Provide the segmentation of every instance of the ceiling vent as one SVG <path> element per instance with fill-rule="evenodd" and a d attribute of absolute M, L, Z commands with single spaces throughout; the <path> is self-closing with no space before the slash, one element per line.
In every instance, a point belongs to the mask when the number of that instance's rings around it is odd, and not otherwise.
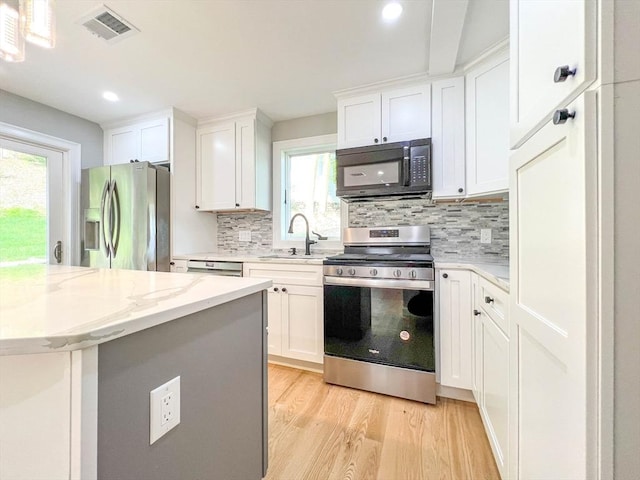
<path fill-rule="evenodd" d="M 129 22 L 103 4 L 80 19 L 77 23 L 85 27 L 94 35 L 104 40 L 108 43 L 115 43 L 123 39 L 139 32 L 139 30 Z"/>

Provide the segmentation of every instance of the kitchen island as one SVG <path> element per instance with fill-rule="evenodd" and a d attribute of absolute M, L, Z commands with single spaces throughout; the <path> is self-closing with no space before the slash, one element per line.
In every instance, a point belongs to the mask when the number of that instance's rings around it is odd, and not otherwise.
<path fill-rule="evenodd" d="M 0 475 L 1 479 L 181 478 L 261 478 L 266 468 L 266 290 L 271 284 L 270 280 L 184 274 L 34 265 L 25 267 L 0 269 Z M 150 391 L 180 376 L 181 418 L 178 425 L 150 445 Z"/>

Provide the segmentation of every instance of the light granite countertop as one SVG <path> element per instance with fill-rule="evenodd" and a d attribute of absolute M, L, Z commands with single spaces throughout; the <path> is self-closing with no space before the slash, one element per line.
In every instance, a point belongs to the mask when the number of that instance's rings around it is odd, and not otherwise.
<path fill-rule="evenodd" d="M 304 255 L 304 253 L 298 253 L 294 255 L 284 252 L 266 251 L 268 252 L 242 253 L 216 253 L 204 252 L 181 255 L 175 255 L 173 258 L 177 260 L 195 260 L 220 261 L 250 263 L 258 263 L 262 262 L 271 263 L 286 263 L 315 265 L 322 265 L 324 259 L 330 256 L 342 253 L 341 251 L 327 252 L 314 252 L 309 256 Z"/>
<path fill-rule="evenodd" d="M 208 252 L 179 255 L 174 256 L 174 259 L 185 260 L 230 261 L 230 262 L 257 263 L 261 262 L 321 265 L 326 257 L 342 253 L 341 251 L 323 252 L 313 252 L 311 256 L 307 256 L 299 254 L 293 256 L 284 252 L 265 251 L 267 252 L 243 253 L 214 253 Z M 490 262 L 485 258 L 471 258 L 449 257 L 443 258 L 435 257 L 435 268 L 455 268 L 472 270 L 486 279 L 509 292 L 509 263 Z"/>
<path fill-rule="evenodd" d="M 463 259 L 447 258 L 445 259 L 435 258 L 435 269 L 467 269 L 473 271 L 484 278 L 505 290 L 509 293 L 510 288 L 509 269 L 509 265 L 505 263 L 489 263 L 482 259 Z"/>
<path fill-rule="evenodd" d="M 32 265 L 0 269 L 0 355 L 43 353 L 81 349 L 127 335 L 258 292 L 271 286 L 269 279 L 220 277 L 204 274 L 189 274 L 43 265 Z"/>

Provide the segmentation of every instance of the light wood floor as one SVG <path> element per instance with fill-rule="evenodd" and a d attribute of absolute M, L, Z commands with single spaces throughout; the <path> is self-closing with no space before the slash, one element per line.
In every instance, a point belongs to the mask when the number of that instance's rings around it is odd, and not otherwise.
<path fill-rule="evenodd" d="M 458 480 L 493 480 L 499 477 L 476 405 L 471 403 L 439 398 L 436 406 L 325 384 L 319 374 L 269 364 L 269 467 L 266 480 L 345 480 L 375 479 L 384 480 Z"/>

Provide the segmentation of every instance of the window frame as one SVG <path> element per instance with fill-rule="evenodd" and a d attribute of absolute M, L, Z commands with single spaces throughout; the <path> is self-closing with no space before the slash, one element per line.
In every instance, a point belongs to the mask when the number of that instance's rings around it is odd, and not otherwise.
<path fill-rule="evenodd" d="M 324 135 L 273 142 L 273 239 L 272 244 L 274 249 L 288 249 L 294 247 L 304 255 L 304 240 L 286 240 L 286 232 L 288 225 L 284 225 L 285 221 L 284 216 L 286 212 L 284 203 L 287 184 L 286 173 L 286 162 L 289 156 L 316 152 L 320 150 L 335 150 L 337 146 L 337 134 Z M 343 231 L 347 224 L 348 209 L 345 201 L 341 200 L 340 215 L 340 238 L 336 240 L 323 240 L 312 246 L 312 249 L 321 250 L 343 249 L 342 237 Z M 310 239 L 317 238 L 310 232 Z"/>

